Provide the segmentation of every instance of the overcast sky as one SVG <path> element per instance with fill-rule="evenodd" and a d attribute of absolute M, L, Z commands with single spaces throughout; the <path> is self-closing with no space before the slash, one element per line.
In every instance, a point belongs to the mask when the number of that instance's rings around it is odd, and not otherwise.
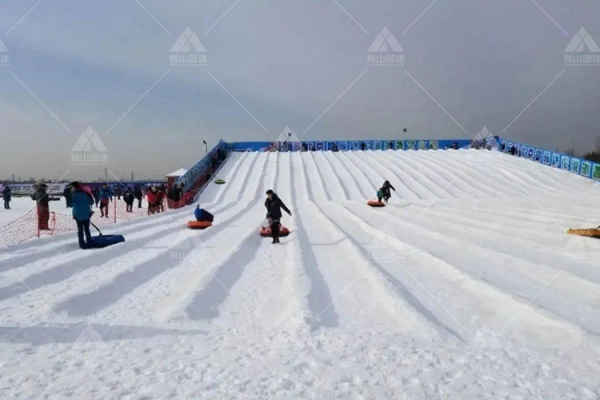
<path fill-rule="evenodd" d="M 107 169 L 119 178 L 128 177 L 133 169 L 137 178 L 157 178 L 179 167 L 190 167 L 202 156 L 202 139 L 213 145 L 219 140 L 275 140 L 287 125 L 302 140 L 372 138 L 388 139 L 473 138 L 485 126 L 495 135 L 552 149 L 572 145 L 580 152 L 589 149 L 600 134 L 600 66 L 565 66 L 565 50 L 582 26 L 600 46 L 600 3 L 596 0 L 493 1 L 471 0 L 337 0 L 276 1 L 236 0 L 206 1 L 176 0 L 3 0 L 0 18 L 0 39 L 8 51 L 0 54 L 9 57 L 0 68 L 0 179 L 9 176 L 59 178 L 68 171 L 67 179 L 93 179 L 104 176 L 104 167 L 73 162 L 74 147 L 89 125 L 106 148 Z M 206 49 L 207 67 L 170 65 L 171 49 L 188 26 Z M 404 66 L 368 66 L 368 49 L 386 26 L 404 51 L 376 54 L 404 54 Z M 588 50 L 578 54 L 595 54 Z"/>

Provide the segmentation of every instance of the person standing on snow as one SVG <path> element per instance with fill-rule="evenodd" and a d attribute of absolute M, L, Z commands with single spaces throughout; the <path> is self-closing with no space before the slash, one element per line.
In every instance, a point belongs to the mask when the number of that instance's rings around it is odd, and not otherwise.
<path fill-rule="evenodd" d="M 50 199 L 47 193 L 47 185 L 40 181 L 34 185 L 35 191 L 31 196 L 32 200 L 36 201 L 37 208 L 38 222 L 38 230 L 49 230 L 48 224 L 50 215 L 49 210 L 49 203 Z"/>
<path fill-rule="evenodd" d="M 72 214 L 77 224 L 77 233 L 79 246 L 82 250 L 88 248 L 91 242 L 90 221 L 92 214 L 91 208 L 95 202 L 92 194 L 82 190 L 79 182 L 75 181 L 70 184 L 70 189 L 72 200 L 71 207 L 72 205 Z"/>
<path fill-rule="evenodd" d="M 267 214 L 266 216 L 269 222 L 271 228 L 271 232 L 273 240 L 272 243 L 280 243 L 279 239 L 280 221 L 282 214 L 281 209 L 283 208 L 288 214 L 288 215 L 292 216 L 292 213 L 277 195 L 270 189 L 266 192 L 267 198 L 265 202 L 265 206 L 267 209 Z"/>
<path fill-rule="evenodd" d="M 134 195 L 129 188 L 126 188 L 124 193 L 123 195 L 123 199 L 126 204 L 126 212 L 130 212 L 129 213 L 133 212 L 133 211 Z"/>
<path fill-rule="evenodd" d="M 387 203 L 390 198 L 391 198 L 391 194 L 390 189 L 394 190 L 395 192 L 395 188 L 391 185 L 389 181 L 386 180 L 383 185 L 381 189 L 385 202 Z"/>
<path fill-rule="evenodd" d="M 142 201 L 144 196 L 142 190 L 140 186 L 136 186 L 134 190 L 134 195 L 136 199 L 137 197 L 138 203 L 138 208 L 142 208 Z"/>
<path fill-rule="evenodd" d="M 4 201 L 4 208 L 6 209 L 10 209 L 10 204 L 12 193 L 11 189 L 8 185 L 6 186 L 5 186 L 2 192 L 2 196 Z"/>
<path fill-rule="evenodd" d="M 72 197 L 71 190 L 69 186 L 68 186 L 64 188 L 63 195 L 65 199 L 66 204 L 66 208 L 68 208 L 72 207 Z"/>
<path fill-rule="evenodd" d="M 102 187 L 99 192 L 98 196 L 100 201 L 100 205 L 101 217 L 105 217 L 108 218 L 108 206 L 110 201 L 112 201 L 113 195 L 112 190 L 109 188 L 107 183 L 104 183 Z"/>

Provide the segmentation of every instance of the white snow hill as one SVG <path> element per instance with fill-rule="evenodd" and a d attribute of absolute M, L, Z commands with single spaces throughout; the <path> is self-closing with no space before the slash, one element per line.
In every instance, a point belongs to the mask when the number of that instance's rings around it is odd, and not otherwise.
<path fill-rule="evenodd" d="M 505 154 L 482 150 L 394 151 L 279 153 L 233 153 L 217 175 L 228 183 L 209 185 L 200 196 L 200 204 L 216 216 L 213 226 L 203 231 L 188 231 L 184 224 L 193 218 L 193 206 L 113 226 L 103 233 L 122 233 L 127 242 L 101 250 L 79 251 L 74 233 L 0 249 L 0 386 L 3 399 L 381 399 L 599 399 L 600 386 L 600 246 L 592 239 L 568 236 L 566 229 L 598 226 L 599 184 L 564 171 Z M 281 220 L 292 232 L 277 246 L 257 234 L 265 216 L 265 190 L 274 189 L 294 214 Z M 372 208 L 366 205 L 386 179 L 396 188 L 387 208 Z"/>

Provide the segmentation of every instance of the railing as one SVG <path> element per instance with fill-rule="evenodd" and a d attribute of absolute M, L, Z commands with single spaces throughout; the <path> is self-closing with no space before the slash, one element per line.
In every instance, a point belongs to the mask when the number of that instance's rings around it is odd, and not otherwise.
<path fill-rule="evenodd" d="M 285 142 L 280 141 L 276 142 L 242 142 L 226 143 L 227 149 L 233 151 L 337 151 L 381 150 L 415 150 L 438 149 L 449 149 L 454 146 L 461 148 L 470 146 L 471 140 L 464 139 L 450 140 L 423 140 L 416 139 L 412 140 L 374 140 L 352 141 L 296 141 L 292 140 Z"/>
<path fill-rule="evenodd" d="M 226 151 L 226 143 L 221 139 L 218 144 L 209 152 L 196 164 L 188 170 L 188 172 L 176 180 L 176 184 L 184 183 L 184 192 L 187 192 L 193 191 L 198 182 L 202 180 L 206 180 L 207 175 L 214 171 L 218 166 L 218 160 L 216 165 L 215 160 L 219 153 L 219 151 Z"/>
<path fill-rule="evenodd" d="M 561 153 L 543 149 L 501 138 L 499 141 L 504 152 L 511 153 L 511 149 L 514 147 L 515 156 L 522 157 L 541 164 L 565 170 L 593 180 L 600 181 L 600 164 L 577 157 L 568 155 Z"/>

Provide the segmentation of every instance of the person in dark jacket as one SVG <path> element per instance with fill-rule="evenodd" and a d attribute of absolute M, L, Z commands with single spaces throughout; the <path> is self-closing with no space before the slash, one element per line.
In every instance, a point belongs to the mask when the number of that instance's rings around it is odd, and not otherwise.
<path fill-rule="evenodd" d="M 100 190 L 99 188 L 95 187 L 92 191 L 95 203 L 96 208 L 97 208 L 100 200 L 99 194 Z"/>
<path fill-rule="evenodd" d="M 2 192 L 2 194 L 4 202 L 4 208 L 6 209 L 10 209 L 10 204 L 12 193 L 11 189 L 9 186 L 5 186 Z"/>
<path fill-rule="evenodd" d="M 49 230 L 48 224 L 50 215 L 49 210 L 49 203 L 50 199 L 47 193 L 47 185 L 41 182 L 37 182 L 34 187 L 35 191 L 31 196 L 32 200 L 36 201 L 37 208 L 38 222 L 38 230 Z"/>
<path fill-rule="evenodd" d="M 72 195 L 71 193 L 72 201 L 72 214 L 77 224 L 77 233 L 79 246 L 82 250 L 88 248 L 91 242 L 90 224 L 90 220 L 93 213 L 91 209 L 95 202 L 95 199 L 86 192 L 82 190 L 80 183 L 75 181 L 70 184 Z"/>
<path fill-rule="evenodd" d="M 138 201 L 138 208 L 142 208 L 142 201 L 144 196 L 141 188 L 139 187 L 141 186 L 136 186 L 134 190 L 134 195 L 135 197 Z"/>
<path fill-rule="evenodd" d="M 66 204 L 66 208 L 68 208 L 72 207 L 72 199 L 70 186 L 69 188 L 68 186 L 64 189 L 63 194 Z"/>
<path fill-rule="evenodd" d="M 383 185 L 381 189 L 382 193 L 383 193 L 383 197 L 386 203 L 388 202 L 391 197 L 391 193 L 390 189 L 395 191 L 395 188 L 391 185 L 389 181 L 386 180 Z"/>
<path fill-rule="evenodd" d="M 267 214 L 266 216 L 270 224 L 272 237 L 273 239 L 272 243 L 280 243 L 279 239 L 280 221 L 282 214 L 281 209 L 283 208 L 291 217 L 292 213 L 272 189 L 266 192 L 267 198 L 265 202 L 265 206 L 267 209 Z"/>
<path fill-rule="evenodd" d="M 134 195 L 130 189 L 126 188 L 123 195 L 123 199 L 126 204 L 126 212 L 130 212 L 129 213 L 133 212 L 133 204 L 135 199 Z"/>
<path fill-rule="evenodd" d="M 201 208 L 197 204 L 197 208 L 195 210 L 194 214 L 197 221 L 200 222 L 204 221 L 205 222 L 211 222 L 211 224 L 214 220 L 214 216 L 211 213 L 206 210 Z"/>

